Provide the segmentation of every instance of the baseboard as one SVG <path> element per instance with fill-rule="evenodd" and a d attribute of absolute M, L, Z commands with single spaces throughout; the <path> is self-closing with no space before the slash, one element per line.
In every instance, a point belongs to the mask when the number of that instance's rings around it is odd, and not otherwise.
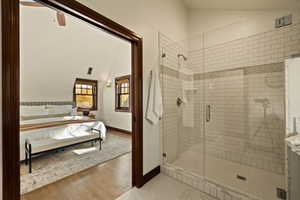
<path fill-rule="evenodd" d="M 127 134 L 132 134 L 132 132 L 127 130 L 117 128 L 109 126 L 106 126 L 106 128 L 112 130 L 121 132 Z"/>
<path fill-rule="evenodd" d="M 157 166 L 157 167 L 153 169 L 149 172 L 143 176 L 143 185 L 145 184 L 160 173 L 161 169 L 160 170 L 160 166 Z"/>

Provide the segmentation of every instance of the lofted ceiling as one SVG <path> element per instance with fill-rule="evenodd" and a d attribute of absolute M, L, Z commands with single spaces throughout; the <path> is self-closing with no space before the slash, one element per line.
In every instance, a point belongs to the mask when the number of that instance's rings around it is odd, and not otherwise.
<path fill-rule="evenodd" d="M 300 0 L 183 0 L 187 7 L 191 9 L 215 9 L 234 10 L 279 10 L 300 9 Z"/>

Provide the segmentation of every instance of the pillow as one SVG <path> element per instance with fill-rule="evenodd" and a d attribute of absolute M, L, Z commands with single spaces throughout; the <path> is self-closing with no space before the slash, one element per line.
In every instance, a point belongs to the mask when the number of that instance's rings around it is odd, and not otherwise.
<path fill-rule="evenodd" d="M 48 114 L 51 115 L 63 114 L 70 115 L 70 112 L 71 114 L 73 110 L 72 105 L 49 105 L 51 106 L 47 106 Z"/>
<path fill-rule="evenodd" d="M 20 106 L 20 115 L 21 117 L 36 116 L 48 115 L 48 112 L 45 106 Z"/>
<path fill-rule="evenodd" d="M 72 108 L 72 112 L 69 114 L 72 116 L 77 116 L 78 114 L 77 115 L 78 108 L 76 107 L 74 108 Z"/>

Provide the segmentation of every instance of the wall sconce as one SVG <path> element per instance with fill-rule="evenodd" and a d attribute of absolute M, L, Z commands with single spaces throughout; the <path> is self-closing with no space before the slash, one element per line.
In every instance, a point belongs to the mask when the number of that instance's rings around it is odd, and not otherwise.
<path fill-rule="evenodd" d="M 111 87 L 112 86 L 112 82 L 111 81 L 107 81 L 106 83 L 106 87 Z"/>

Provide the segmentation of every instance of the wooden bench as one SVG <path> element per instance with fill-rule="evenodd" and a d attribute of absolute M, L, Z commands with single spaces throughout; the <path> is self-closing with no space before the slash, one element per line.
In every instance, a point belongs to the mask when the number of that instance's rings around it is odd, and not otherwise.
<path fill-rule="evenodd" d="M 41 154 L 48 153 L 62 149 L 89 142 L 95 142 L 99 141 L 100 146 L 99 149 L 100 151 L 102 148 L 102 142 L 103 140 L 101 136 L 101 131 L 97 129 L 91 129 L 88 131 L 83 131 L 81 132 L 82 136 L 70 138 L 52 138 L 48 137 L 41 139 L 36 140 L 33 138 L 27 138 L 25 141 L 25 164 L 28 165 L 29 163 L 29 173 L 32 173 L 32 158 Z"/>

